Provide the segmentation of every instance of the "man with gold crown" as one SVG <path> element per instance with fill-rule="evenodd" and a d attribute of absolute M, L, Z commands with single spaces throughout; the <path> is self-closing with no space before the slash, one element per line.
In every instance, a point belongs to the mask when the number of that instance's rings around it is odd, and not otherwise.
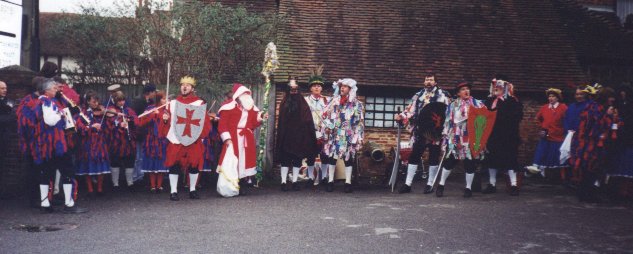
<path fill-rule="evenodd" d="M 202 169 L 204 162 L 204 145 L 202 139 L 207 136 L 210 129 L 210 120 L 206 112 L 206 102 L 197 96 L 195 93 L 196 80 L 192 77 L 186 76 L 180 80 L 180 94 L 176 99 L 169 102 L 168 107 L 163 116 L 163 120 L 160 126 L 162 135 L 167 137 L 169 142 L 167 148 L 165 166 L 169 168 L 170 194 L 170 200 L 175 201 L 179 200 L 177 192 L 177 188 L 179 173 L 185 171 L 189 172 L 190 182 L 194 184 L 189 184 L 189 195 L 190 199 L 199 199 L 199 195 L 196 190 L 196 184 L 199 174 Z"/>
<path fill-rule="evenodd" d="M 237 170 L 237 175 L 239 179 L 239 195 L 246 195 L 245 188 L 248 178 L 256 174 L 256 167 L 257 153 L 254 132 L 269 115 L 262 112 L 256 107 L 250 90 L 242 84 L 235 83 L 232 90 L 233 91 L 232 100 L 221 107 L 218 113 L 221 117 L 218 127 L 218 131 L 224 144 L 223 150 L 220 158 L 219 165 L 224 165 L 228 153 L 232 158 L 237 157 L 237 163 L 233 164 L 237 168 L 224 169 L 220 167 L 218 171 Z M 229 179 L 232 181 L 238 179 Z M 220 172 L 222 178 L 223 173 Z"/>

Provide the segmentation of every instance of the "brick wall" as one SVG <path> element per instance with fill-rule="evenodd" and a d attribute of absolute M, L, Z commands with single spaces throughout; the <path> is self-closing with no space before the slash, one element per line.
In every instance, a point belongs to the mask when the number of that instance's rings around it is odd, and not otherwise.
<path fill-rule="evenodd" d="M 26 174 L 27 166 L 25 161 L 19 150 L 18 143 L 17 132 L 10 133 L 9 140 L 3 140 L 3 145 L 8 146 L 8 153 L 3 155 L 5 159 L 3 165 L 0 165 L 0 198 L 5 198 L 19 195 L 20 193 L 24 193 L 24 185 Z M 18 100 L 24 97 L 28 92 L 27 88 L 30 84 L 32 79 L 36 74 L 25 68 L 12 66 L 0 70 L 0 80 L 7 83 L 9 99 L 15 101 L 17 106 Z"/>

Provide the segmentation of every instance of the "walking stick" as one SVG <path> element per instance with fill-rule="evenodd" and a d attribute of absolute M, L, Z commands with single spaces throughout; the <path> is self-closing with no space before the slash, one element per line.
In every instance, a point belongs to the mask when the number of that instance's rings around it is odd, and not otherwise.
<path fill-rule="evenodd" d="M 279 66 L 278 58 L 276 49 L 276 45 L 271 41 L 267 46 L 265 52 L 265 57 L 261 74 L 265 77 L 264 96 L 264 100 L 262 110 L 264 114 L 268 111 L 269 103 L 268 98 L 271 85 L 270 75 L 274 74 L 274 72 Z M 264 160 L 266 148 L 267 125 L 268 119 L 264 119 L 260 130 L 259 145 L 259 150 L 257 156 L 257 167 L 256 182 L 255 187 L 259 187 L 259 182 L 263 179 L 262 172 L 264 165 Z"/>

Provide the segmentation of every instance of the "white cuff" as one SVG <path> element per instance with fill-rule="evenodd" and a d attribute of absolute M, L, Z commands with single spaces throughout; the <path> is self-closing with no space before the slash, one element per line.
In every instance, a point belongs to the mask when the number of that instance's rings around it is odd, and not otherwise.
<path fill-rule="evenodd" d="M 231 139 L 230 133 L 228 132 L 224 132 L 220 134 L 220 136 L 223 142 L 229 139 Z"/>

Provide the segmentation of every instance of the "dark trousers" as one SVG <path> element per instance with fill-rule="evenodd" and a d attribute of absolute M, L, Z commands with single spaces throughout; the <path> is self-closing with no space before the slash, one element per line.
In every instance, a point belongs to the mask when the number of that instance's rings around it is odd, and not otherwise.
<path fill-rule="evenodd" d="M 322 162 L 323 164 L 336 165 L 337 159 L 335 159 L 332 157 L 325 157 L 324 161 L 323 159 Z M 350 160 L 344 160 L 345 167 L 349 167 L 352 166 L 353 160 L 353 158 L 348 159 Z"/>
<path fill-rule="evenodd" d="M 466 173 L 470 174 L 475 173 L 476 167 L 476 162 L 470 159 L 465 159 L 464 161 L 463 159 L 464 165 L 464 169 Z M 456 165 L 459 161 L 452 155 L 450 157 L 445 159 L 442 166 L 448 170 L 452 170 Z"/>
<path fill-rule="evenodd" d="M 303 158 L 298 158 L 297 156 L 287 153 L 283 152 L 282 154 L 281 163 L 282 167 L 286 167 L 290 168 L 295 167 L 301 167 Z M 311 164 L 314 165 L 314 164 L 315 163 Z"/>
<path fill-rule="evenodd" d="M 427 143 L 425 139 L 416 139 L 416 142 L 414 142 L 411 153 L 409 159 L 409 164 L 418 165 L 420 164 L 422 155 L 427 147 L 429 150 L 429 158 L 428 158 L 430 166 L 435 166 L 439 165 L 440 155 L 441 150 L 440 145 L 436 145 L 431 143 Z"/>
<path fill-rule="evenodd" d="M 63 184 L 69 184 L 73 183 L 74 177 L 74 171 L 72 163 L 72 157 L 67 153 L 61 156 L 54 157 L 36 166 L 39 170 L 40 174 L 40 184 L 47 185 L 55 181 L 55 174 L 56 170 L 60 170 L 61 177 L 60 182 Z"/>

